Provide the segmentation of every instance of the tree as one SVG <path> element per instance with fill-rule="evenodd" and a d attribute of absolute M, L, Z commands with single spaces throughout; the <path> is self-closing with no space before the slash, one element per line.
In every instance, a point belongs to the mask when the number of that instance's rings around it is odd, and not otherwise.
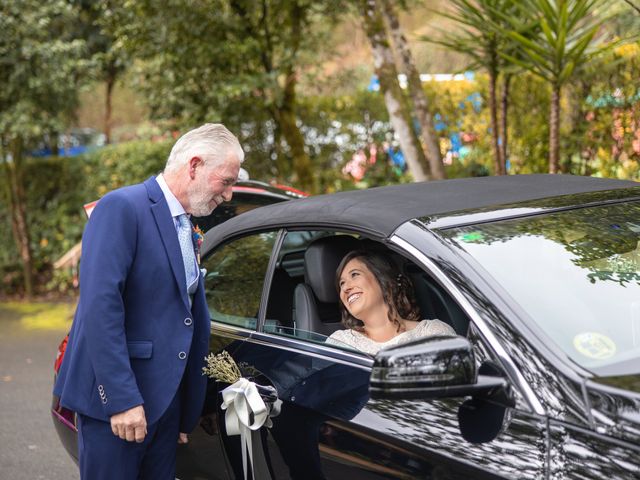
<path fill-rule="evenodd" d="M 507 29 L 495 24 L 504 34 L 518 45 L 522 54 L 521 58 L 502 51 L 501 55 L 509 61 L 545 79 L 551 85 L 551 104 L 549 114 L 549 173 L 557 173 L 559 169 L 560 146 L 559 141 L 560 117 L 560 107 L 562 88 L 570 79 L 575 71 L 611 45 L 600 44 L 596 36 L 604 20 L 603 16 L 598 15 L 597 8 L 603 4 L 602 0 L 524 0 L 520 4 L 525 17 L 521 18 L 506 15 L 494 8 L 493 12 L 511 27 Z M 535 23 L 540 26 L 530 38 L 521 33 Z"/>
<path fill-rule="evenodd" d="M 494 170 L 496 175 L 502 175 L 506 173 L 506 136 L 502 137 L 502 149 L 499 135 L 500 127 L 498 122 L 497 87 L 498 78 L 503 66 L 499 52 L 505 49 L 505 37 L 500 31 L 490 27 L 504 22 L 502 12 L 499 16 L 496 12 L 512 11 L 514 7 L 514 1 L 508 0 L 451 0 L 452 13 L 440 12 L 441 15 L 453 21 L 461 27 L 461 31 L 444 33 L 441 39 L 423 38 L 424 40 L 445 46 L 453 50 L 467 55 L 471 60 L 469 68 L 480 68 L 485 70 L 489 77 L 489 104 L 493 151 L 494 151 Z M 503 129 L 506 125 L 507 98 L 503 95 Z M 505 84 L 508 93 L 508 80 Z"/>
<path fill-rule="evenodd" d="M 407 85 L 413 105 L 413 109 L 420 125 L 422 138 L 425 148 L 425 152 L 429 165 L 432 179 L 442 179 L 446 177 L 439 144 L 439 140 L 434 127 L 432 118 L 433 116 L 423 89 L 419 73 L 415 65 L 412 54 L 399 23 L 392 0 L 379 0 L 382 8 L 382 13 L 399 57 L 399 63 L 403 72 L 407 78 Z"/>
<path fill-rule="evenodd" d="M 183 125 L 215 120 L 224 121 L 241 135 L 265 128 L 274 145 L 273 155 L 281 168 L 292 171 L 291 179 L 305 189 L 314 190 L 314 181 L 312 167 L 297 113 L 297 88 L 300 72 L 317 61 L 315 50 L 324 30 L 341 10 L 342 0 L 313 1 L 309 0 L 211 0 L 199 2 L 176 0 L 163 4 L 150 0 L 132 0 L 107 8 L 109 32 L 121 41 L 128 52 L 138 60 L 139 84 L 155 119 L 176 119 Z M 266 125 L 257 126 L 254 122 L 264 117 L 265 111 L 269 118 Z M 288 168 L 281 158 L 286 158 L 293 168 Z"/>
<path fill-rule="evenodd" d="M 86 64 L 82 57 L 84 42 L 71 36 L 72 25 L 77 13 L 71 4 L 63 0 L 17 0 L 10 2 L 1 2 L 0 7 L 0 83 L 0 165 L 3 171 L 2 182 L 9 207 L 12 232 L 23 268 L 25 294 L 29 297 L 34 293 L 32 248 L 25 194 L 24 162 L 29 150 L 42 141 L 48 133 L 54 135 L 65 128 L 77 105 L 77 92 L 82 70 Z"/>
<path fill-rule="evenodd" d="M 398 82 L 398 74 L 395 64 L 393 54 L 387 38 L 387 34 L 382 16 L 377 4 L 376 0 L 361 0 L 364 22 L 364 28 L 371 45 L 374 59 L 375 71 L 380 83 L 380 88 L 383 93 L 390 120 L 397 135 L 409 169 L 415 181 L 422 181 L 428 178 L 422 166 L 426 164 L 426 158 L 413 129 L 411 119 L 407 105 Z"/>
<path fill-rule="evenodd" d="M 78 20 L 74 24 L 78 37 L 86 40 L 88 56 L 93 60 L 93 73 L 97 79 L 105 83 L 105 111 L 103 123 L 106 144 L 112 143 L 112 103 L 113 93 L 117 80 L 126 70 L 128 66 L 128 60 L 123 49 L 119 47 L 115 38 L 105 31 L 102 24 L 109 21 L 102 13 L 107 12 L 111 2 L 98 2 L 94 0 L 73 0 L 78 9 Z"/>

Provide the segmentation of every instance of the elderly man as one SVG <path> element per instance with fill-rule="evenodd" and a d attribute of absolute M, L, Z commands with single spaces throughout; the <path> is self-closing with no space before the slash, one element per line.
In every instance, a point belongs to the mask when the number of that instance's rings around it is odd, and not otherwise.
<path fill-rule="evenodd" d="M 188 215 L 206 216 L 223 201 L 230 201 L 244 155 L 236 137 L 221 124 L 206 124 L 185 134 L 175 143 L 162 174 L 141 184 L 125 187 L 109 193 L 99 201 L 85 229 L 80 274 L 80 299 L 70 334 L 68 347 L 54 389 L 62 405 L 78 413 L 80 478 L 95 480 L 174 479 L 176 444 L 187 441 L 187 433 L 195 429 L 202 407 L 207 382 L 201 371 L 208 348 L 210 326 L 202 276 L 197 264 L 197 244 Z"/>

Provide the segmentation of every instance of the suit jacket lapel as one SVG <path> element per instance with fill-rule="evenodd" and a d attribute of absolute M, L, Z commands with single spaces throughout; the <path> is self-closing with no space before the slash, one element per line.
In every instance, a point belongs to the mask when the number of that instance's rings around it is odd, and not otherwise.
<path fill-rule="evenodd" d="M 151 201 L 151 209 L 157 226 L 176 281 L 184 303 L 187 308 L 189 308 L 188 296 L 186 286 L 186 280 L 183 261 L 180 246 L 178 240 L 176 231 L 168 205 L 161 190 L 154 177 L 151 177 L 144 183 Z"/>

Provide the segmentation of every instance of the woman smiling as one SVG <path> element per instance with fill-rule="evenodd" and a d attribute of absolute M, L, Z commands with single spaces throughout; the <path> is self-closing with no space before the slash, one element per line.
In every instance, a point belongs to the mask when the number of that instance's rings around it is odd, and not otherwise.
<path fill-rule="evenodd" d="M 343 258 L 336 271 L 336 283 L 341 303 L 342 322 L 346 329 L 334 332 L 326 342 L 338 345 L 345 344 L 369 354 L 375 355 L 380 349 L 423 337 L 456 335 L 455 331 L 447 324 L 439 320 L 420 320 L 419 310 L 416 302 L 412 283 L 386 255 L 372 251 L 357 250 L 349 253 Z"/>

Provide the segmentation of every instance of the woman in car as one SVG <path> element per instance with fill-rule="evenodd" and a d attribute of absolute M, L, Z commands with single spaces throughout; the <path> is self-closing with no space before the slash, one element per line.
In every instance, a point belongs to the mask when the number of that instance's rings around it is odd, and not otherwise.
<path fill-rule="evenodd" d="M 424 337 L 435 336 L 455 336 L 455 332 L 448 324 L 436 319 L 429 320 L 420 318 L 412 283 L 386 255 L 373 251 L 357 250 L 349 253 L 341 260 L 336 272 L 336 283 L 341 303 L 342 322 L 346 329 L 334 332 L 326 342 L 338 345 L 344 344 L 374 356 L 380 349 Z"/>

